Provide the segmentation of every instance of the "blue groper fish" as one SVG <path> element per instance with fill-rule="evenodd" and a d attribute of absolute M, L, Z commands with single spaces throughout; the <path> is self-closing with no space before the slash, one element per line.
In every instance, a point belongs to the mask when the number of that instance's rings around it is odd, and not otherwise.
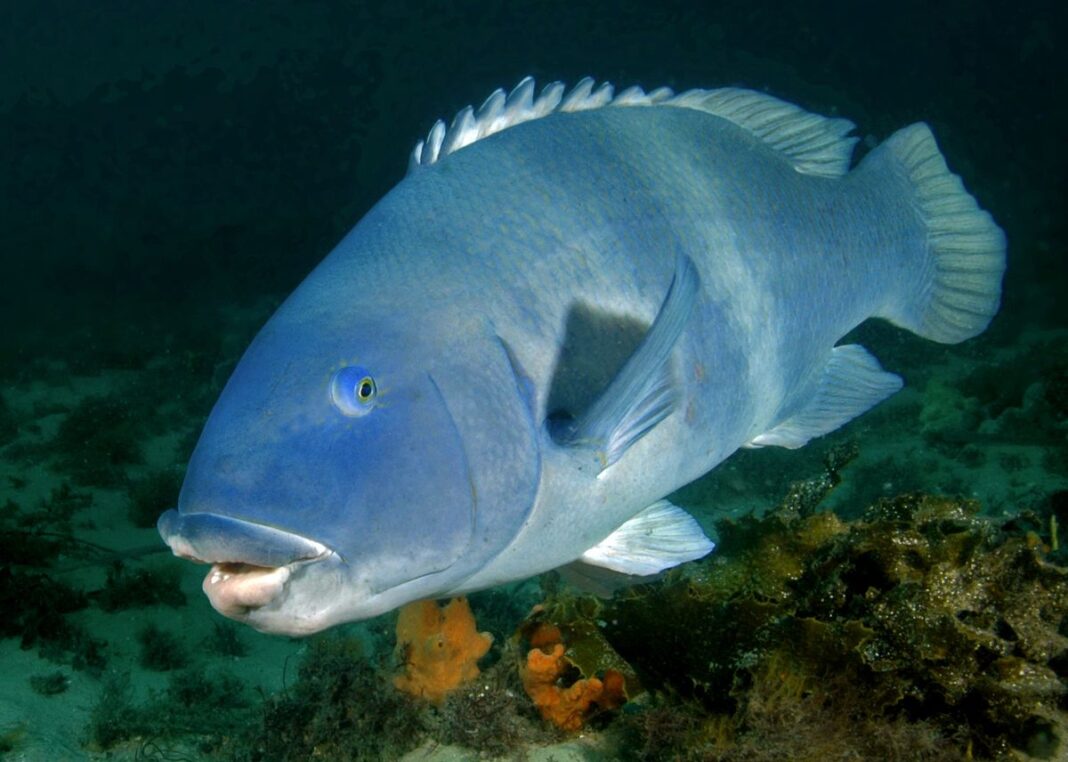
<path fill-rule="evenodd" d="M 161 515 L 158 531 L 176 555 L 212 565 L 203 587 L 216 610 L 265 632 L 304 634 L 379 614 L 412 601 L 473 591 L 560 567 L 642 577 L 705 555 L 713 548 L 695 520 L 664 498 L 745 446 L 798 447 L 847 423 L 899 389 L 902 383 L 861 346 L 837 342 L 859 323 L 877 316 L 938 342 L 959 342 L 982 332 L 998 308 L 1005 257 L 1004 234 L 948 170 L 926 125 L 904 127 L 851 168 L 851 122 L 814 115 L 767 95 L 742 89 L 615 91 L 586 78 L 569 91 L 554 82 L 537 94 L 530 78 L 433 128 L 411 155 L 409 174 L 371 210 L 277 311 L 248 348 L 212 412 L 192 457 L 177 508 Z"/>

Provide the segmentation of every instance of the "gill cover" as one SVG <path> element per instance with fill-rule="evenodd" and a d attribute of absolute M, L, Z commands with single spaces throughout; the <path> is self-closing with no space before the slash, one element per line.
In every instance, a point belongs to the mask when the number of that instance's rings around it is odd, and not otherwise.
<path fill-rule="evenodd" d="M 179 500 L 177 526 L 204 523 L 193 518 L 205 514 L 263 525 L 319 543 L 338 555 L 364 590 L 373 593 L 449 568 L 468 549 L 475 521 L 475 504 L 465 447 L 433 376 L 400 354 L 380 351 L 360 369 L 324 366 L 324 357 L 336 356 L 336 349 L 324 349 L 322 338 L 310 340 L 277 318 L 267 325 L 242 359 L 212 412 L 193 454 Z M 233 559 L 261 557 L 263 548 L 245 547 L 249 532 L 212 537 L 210 548 Z M 373 405 L 368 404 L 367 376 L 374 380 Z M 192 553 L 205 562 L 217 560 L 196 552 Z"/>

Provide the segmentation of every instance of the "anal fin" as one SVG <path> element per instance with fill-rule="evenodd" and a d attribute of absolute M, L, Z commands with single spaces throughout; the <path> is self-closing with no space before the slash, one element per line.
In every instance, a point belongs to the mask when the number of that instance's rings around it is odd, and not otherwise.
<path fill-rule="evenodd" d="M 900 389 L 903 384 L 901 377 L 883 370 L 876 358 L 860 345 L 842 345 L 834 348 L 813 396 L 803 408 L 790 418 L 751 440 L 749 446 L 756 447 L 772 445 L 795 449 L 805 445 L 809 440 L 830 433 L 871 408 Z"/>

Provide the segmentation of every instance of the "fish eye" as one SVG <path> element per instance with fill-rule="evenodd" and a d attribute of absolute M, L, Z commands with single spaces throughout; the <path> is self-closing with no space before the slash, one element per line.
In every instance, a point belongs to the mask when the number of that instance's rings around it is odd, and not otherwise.
<path fill-rule="evenodd" d="M 366 404 L 372 400 L 376 392 L 376 388 L 373 379 L 369 376 L 365 376 L 356 384 L 356 396 L 359 401 Z"/>
<path fill-rule="evenodd" d="M 332 402 L 343 415 L 352 417 L 364 415 L 373 408 L 377 394 L 377 386 L 373 377 L 364 368 L 356 366 L 349 366 L 340 369 L 334 373 L 330 386 L 330 391 Z"/>

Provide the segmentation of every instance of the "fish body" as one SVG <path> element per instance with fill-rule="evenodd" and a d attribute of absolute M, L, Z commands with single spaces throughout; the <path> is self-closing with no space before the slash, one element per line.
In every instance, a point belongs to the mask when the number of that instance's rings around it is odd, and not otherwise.
<path fill-rule="evenodd" d="M 377 204 L 276 312 L 247 351 L 211 414 L 190 465 L 177 508 L 160 517 L 160 533 L 176 554 L 214 564 L 203 586 L 216 609 L 263 630 L 298 634 L 381 613 L 413 600 L 469 592 L 567 565 L 639 578 L 704 555 L 713 548 L 695 521 L 663 499 L 745 446 L 797 447 L 844 424 L 897 390 L 902 383 L 861 347 L 835 344 L 868 317 L 882 317 L 939 342 L 958 342 L 982 331 L 998 308 L 1005 247 L 1003 234 L 950 173 L 924 124 L 902 129 L 851 169 L 850 122 L 816 116 L 766 95 L 737 89 L 613 93 L 586 80 L 567 94 L 556 82 L 535 99 L 529 78 L 507 96 L 497 91 L 478 112 L 464 109 L 447 130 L 441 122 L 413 153 L 409 175 Z"/>

